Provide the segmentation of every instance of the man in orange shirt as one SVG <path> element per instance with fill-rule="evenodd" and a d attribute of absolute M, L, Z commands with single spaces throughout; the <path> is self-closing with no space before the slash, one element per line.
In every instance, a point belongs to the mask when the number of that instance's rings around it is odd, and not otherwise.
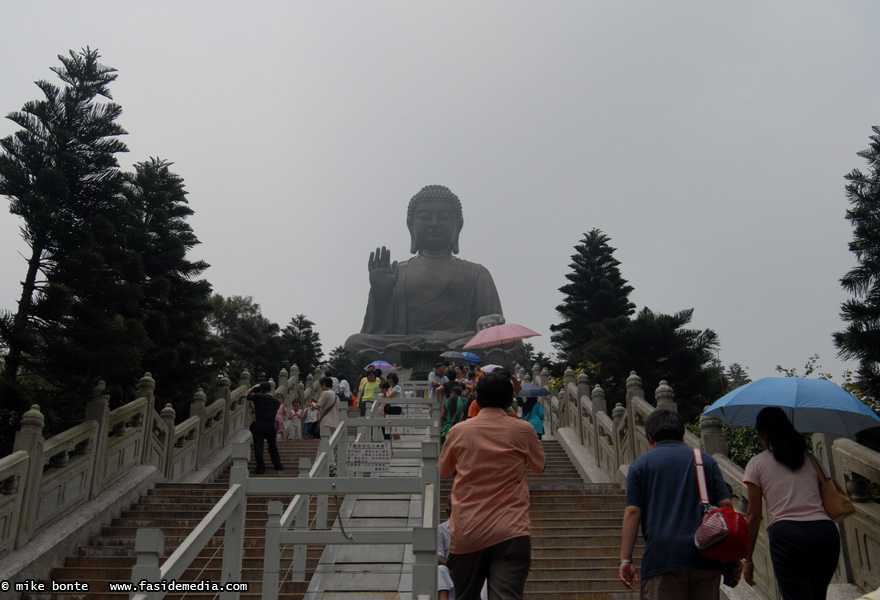
<path fill-rule="evenodd" d="M 460 423 L 450 429 L 440 457 L 439 468 L 441 476 L 448 477 L 456 473 L 451 498 L 454 511 L 450 523 L 450 552 L 447 562 L 455 587 L 457 600 L 478 600 L 484 581 L 488 578 L 489 600 L 521 599 L 530 566 L 531 547 L 530 542 L 529 495 L 526 474 L 527 467 L 537 474 L 544 470 L 546 460 L 543 448 L 533 427 L 524 421 L 508 418 L 505 413 L 513 398 L 513 386 L 509 378 L 499 373 L 490 373 L 481 378 L 477 385 L 477 401 L 482 409 L 477 416 Z"/>

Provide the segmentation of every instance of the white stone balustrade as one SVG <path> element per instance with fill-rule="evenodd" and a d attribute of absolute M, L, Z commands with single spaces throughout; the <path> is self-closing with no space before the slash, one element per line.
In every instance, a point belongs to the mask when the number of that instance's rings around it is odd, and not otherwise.
<path fill-rule="evenodd" d="M 677 411 L 673 389 L 664 381 L 660 382 L 654 394 L 657 408 L 646 400 L 641 380 L 634 371 L 627 380 L 626 407 L 616 404 L 609 419 L 604 393 L 598 385 L 590 392 L 586 375 L 581 374 L 575 383 L 574 372 L 569 368 L 565 372 L 563 389 L 545 399 L 548 425 L 554 433 L 561 428 L 567 428 L 585 449 L 589 450 L 601 471 L 610 479 L 624 485 L 629 465 L 639 456 L 650 449 L 643 425 L 650 413 L 659 408 Z M 880 584 L 880 566 L 874 557 L 880 556 L 880 506 L 869 497 L 869 484 L 880 484 L 880 454 L 849 439 L 822 435 L 813 435 L 814 452 L 822 464 L 848 491 L 856 504 L 857 513 L 840 523 L 842 546 L 842 558 L 835 581 L 851 583 L 866 591 L 875 590 Z M 744 470 L 727 458 L 727 441 L 719 420 L 705 417 L 700 420 L 701 436 L 685 433 L 685 443 L 713 455 L 722 470 L 736 508 L 745 514 L 748 507 L 746 486 L 742 483 Z M 754 555 L 757 586 L 764 597 L 773 600 L 780 598 L 772 575 L 766 533 L 761 531 Z"/>
<path fill-rule="evenodd" d="M 149 372 L 138 383 L 137 398 L 111 411 L 103 382 L 99 382 L 86 408 L 86 421 L 46 440 L 43 436 L 44 419 L 37 404 L 23 415 L 21 428 L 16 435 L 12 454 L 0 459 L 0 559 L 18 548 L 118 482 L 135 469 L 145 466 L 154 466 L 168 481 L 178 481 L 190 475 L 209 459 L 229 449 L 229 441 L 233 434 L 246 430 L 249 423 L 244 393 L 250 386 L 250 374 L 243 372 L 238 389 L 230 390 L 229 378 L 222 378 L 218 384 L 217 397 L 209 406 L 202 390 L 196 391 L 188 420 L 175 424 L 176 415 L 169 403 L 158 414 L 154 407 L 155 381 Z M 294 377 L 283 376 L 284 385 L 298 386 L 299 376 L 293 367 Z"/>

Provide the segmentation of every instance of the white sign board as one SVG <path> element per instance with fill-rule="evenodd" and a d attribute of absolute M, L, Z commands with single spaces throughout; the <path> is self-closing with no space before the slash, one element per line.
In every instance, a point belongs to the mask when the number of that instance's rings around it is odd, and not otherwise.
<path fill-rule="evenodd" d="M 387 442 L 361 442 L 348 444 L 348 459 L 347 470 L 355 472 L 385 472 L 389 471 L 390 456 L 390 448 Z"/>

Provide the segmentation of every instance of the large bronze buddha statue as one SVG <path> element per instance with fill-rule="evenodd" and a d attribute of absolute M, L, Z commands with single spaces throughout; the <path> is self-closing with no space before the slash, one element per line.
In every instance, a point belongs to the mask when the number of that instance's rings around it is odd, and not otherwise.
<path fill-rule="evenodd" d="M 461 204 L 457 196 L 444 186 L 434 185 L 425 187 L 410 200 L 407 215 L 407 224 L 411 237 L 411 252 L 414 257 L 402 262 L 392 261 L 390 251 L 384 247 L 371 252 L 368 264 L 370 289 L 366 313 L 361 333 L 349 337 L 344 346 L 354 355 L 365 350 L 376 357 L 399 363 L 401 350 L 460 350 L 479 330 L 505 322 L 496 288 L 490 272 L 481 265 L 457 258 L 459 250 L 459 236 L 464 222 Z"/>

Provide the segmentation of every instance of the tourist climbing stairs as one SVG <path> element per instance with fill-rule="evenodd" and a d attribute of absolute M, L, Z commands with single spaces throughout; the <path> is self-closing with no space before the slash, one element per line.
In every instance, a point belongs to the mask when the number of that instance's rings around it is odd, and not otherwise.
<path fill-rule="evenodd" d="M 625 497 L 620 487 L 614 484 L 586 484 L 557 440 L 544 440 L 542 444 L 547 458 L 546 470 L 540 474 L 528 473 L 531 507 L 530 511 L 533 557 L 530 574 L 526 583 L 525 600 L 634 600 L 639 594 L 626 591 L 618 577 L 620 539 Z M 452 477 L 441 480 L 441 507 L 444 507 L 452 486 Z M 637 559 L 641 555 L 642 546 L 640 538 L 635 554 Z"/>
<path fill-rule="evenodd" d="M 228 470 L 213 483 L 186 484 L 176 483 L 161 483 L 129 507 L 86 546 L 80 547 L 76 555 L 67 558 L 64 565 L 53 570 L 51 577 L 54 582 L 85 582 L 89 584 L 89 592 L 30 593 L 22 597 L 29 600 L 121 600 L 130 597 L 126 592 L 109 592 L 109 582 L 129 582 L 135 561 L 134 546 L 136 532 L 140 528 L 155 528 L 163 530 L 165 543 L 164 561 L 176 549 L 229 488 Z M 240 594 L 243 600 L 261 598 L 267 507 L 270 500 L 279 500 L 286 506 L 293 497 L 260 495 L 248 497 L 242 572 L 242 581 L 248 584 L 248 592 Z M 292 440 L 278 443 L 284 471 L 275 471 L 267 457 L 267 472 L 262 475 L 255 475 L 253 457 L 249 462 L 249 477 L 297 477 L 299 458 L 315 459 L 318 440 Z M 179 581 L 220 581 L 223 535 L 222 527 Z M 308 586 L 308 581 L 292 581 L 282 573 L 278 599 L 297 600 L 302 598 Z M 323 546 L 309 546 L 307 554 L 307 580 L 311 576 L 323 550 Z M 199 593 L 190 591 L 184 596 L 188 600 L 203 600 L 219 597 L 216 593 Z M 292 563 L 292 547 L 282 548 L 282 565 Z M 333 500 L 329 502 L 328 520 L 331 525 L 336 514 Z M 168 593 L 166 599 L 184 598 L 183 593 Z M 314 520 L 316 505 L 313 497 L 309 518 Z"/>

